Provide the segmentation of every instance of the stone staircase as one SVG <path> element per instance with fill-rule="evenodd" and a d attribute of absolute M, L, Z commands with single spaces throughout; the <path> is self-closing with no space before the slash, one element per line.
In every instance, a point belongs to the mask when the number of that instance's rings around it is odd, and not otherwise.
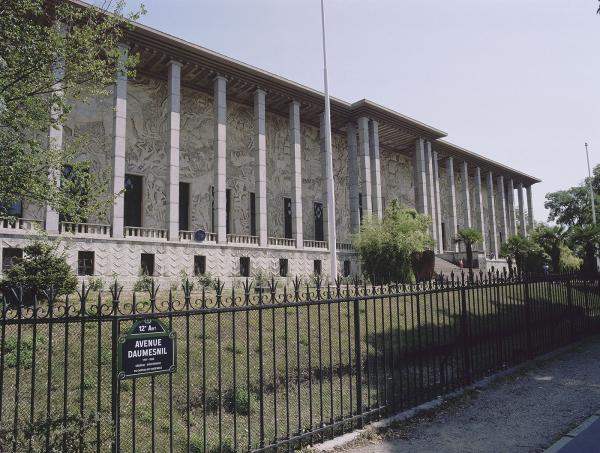
<path fill-rule="evenodd" d="M 434 273 L 439 276 L 441 274 L 449 277 L 452 272 L 457 276 L 461 274 L 461 268 L 446 260 L 440 257 L 436 256 L 435 258 Z"/>

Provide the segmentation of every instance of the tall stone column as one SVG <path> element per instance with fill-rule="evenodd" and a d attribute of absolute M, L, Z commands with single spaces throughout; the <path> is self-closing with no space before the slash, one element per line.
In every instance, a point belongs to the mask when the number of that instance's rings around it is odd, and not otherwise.
<path fill-rule="evenodd" d="M 301 169 L 302 165 L 301 154 L 301 138 L 300 115 L 300 104 L 297 100 L 290 103 L 290 143 L 292 174 L 292 234 L 296 242 L 296 248 L 303 248 L 303 226 L 302 203 L 302 182 Z"/>
<path fill-rule="evenodd" d="M 480 167 L 476 167 L 474 179 L 475 179 L 475 197 L 476 209 L 477 225 L 481 231 L 482 237 L 482 249 L 483 253 L 487 255 L 487 244 L 485 230 L 486 230 L 485 225 L 484 215 L 483 198 L 481 176 L 481 172 Z"/>
<path fill-rule="evenodd" d="M 353 122 L 349 122 L 346 127 L 347 131 L 348 159 L 349 189 L 350 212 L 351 228 L 352 235 L 358 233 L 360 229 L 359 192 L 359 177 L 357 151 L 357 132 L 355 124 Z"/>
<path fill-rule="evenodd" d="M 449 221 L 450 225 L 448 230 L 450 234 L 449 242 L 451 245 L 451 249 L 458 253 L 458 244 L 455 240 L 458 233 L 457 217 L 456 210 L 456 198 L 455 185 L 454 166 L 453 157 L 449 156 L 446 160 L 448 184 L 448 192 L 447 196 L 449 212 Z"/>
<path fill-rule="evenodd" d="M 524 209 L 523 183 L 519 183 L 517 189 L 519 205 L 519 234 L 524 237 L 527 235 L 527 227 L 525 222 Z"/>
<path fill-rule="evenodd" d="M 415 188 L 414 186 L 415 194 L 415 207 L 418 212 L 424 214 L 428 214 L 427 196 L 425 166 L 425 145 L 423 139 L 420 138 L 416 140 L 414 157 L 413 161 Z"/>
<path fill-rule="evenodd" d="M 362 210 L 364 216 L 371 216 L 372 212 L 371 174 L 369 148 L 369 120 L 365 117 L 360 117 L 358 121 L 359 149 L 360 175 L 360 191 L 362 199 Z"/>
<path fill-rule="evenodd" d="M 321 189 L 322 197 L 321 195 L 323 210 L 322 214 L 323 218 L 323 236 L 325 241 L 329 242 L 328 227 L 329 219 L 327 201 L 328 203 L 327 190 L 327 167 L 326 144 L 326 137 L 325 116 L 323 112 L 320 116 L 320 151 L 322 175 L 322 185 Z"/>
<path fill-rule="evenodd" d="M 59 213 L 49 205 L 46 205 L 45 220 L 45 230 L 51 234 L 59 234 Z M 48 144 L 49 148 L 57 150 L 61 149 L 63 145 L 63 128 L 62 124 L 58 124 L 54 127 L 50 127 L 48 134 Z M 53 71 L 56 82 L 53 88 L 56 95 L 62 98 L 64 94 L 62 84 L 62 80 L 64 77 L 64 69 L 61 64 L 57 64 Z M 59 186 L 61 182 L 61 169 L 51 168 L 48 176 L 51 183 Z M 54 104 L 50 113 L 53 120 L 58 119 L 63 112 Z"/>
<path fill-rule="evenodd" d="M 495 207 L 494 190 L 493 177 L 492 172 L 488 172 L 487 175 L 488 206 L 488 225 L 490 232 L 490 236 L 489 238 L 491 253 L 493 253 L 495 258 L 498 258 L 499 251 L 497 234 L 496 215 Z"/>
<path fill-rule="evenodd" d="M 379 219 L 383 218 L 382 196 L 381 177 L 380 160 L 378 121 L 371 120 L 369 124 L 369 138 L 370 160 L 371 173 L 372 193 L 372 208 L 374 215 Z"/>
<path fill-rule="evenodd" d="M 437 252 L 441 251 L 440 241 L 437 234 L 437 216 L 435 198 L 434 180 L 433 161 L 433 154 L 431 144 L 428 140 L 425 143 L 425 166 L 426 186 L 427 202 L 429 209 L 429 213 L 432 222 L 430 230 L 434 243 L 434 251 Z"/>
<path fill-rule="evenodd" d="M 125 71 L 118 71 L 116 78 L 116 84 L 114 90 L 114 126 L 113 131 L 114 135 L 113 140 L 113 193 L 118 194 L 113 205 L 112 216 L 112 237 L 117 238 L 122 238 L 124 234 L 124 194 L 126 139 L 126 120 L 127 98 L 127 75 Z M 128 48 L 120 44 L 119 50 L 124 61 L 127 57 Z"/>
<path fill-rule="evenodd" d="M 469 186 L 468 164 L 465 160 L 461 164 L 462 189 L 464 204 L 464 211 L 466 227 L 468 228 L 472 228 L 471 209 Z"/>
<path fill-rule="evenodd" d="M 498 199 L 500 218 L 500 230 L 502 234 L 502 243 L 506 241 L 508 233 L 508 226 L 506 208 L 506 204 L 504 182 L 504 178 L 501 174 L 497 178 L 497 189 Z"/>
<path fill-rule="evenodd" d="M 330 167 L 333 163 L 332 155 L 328 153 L 332 152 L 331 141 L 331 137 L 329 137 L 329 131 L 325 123 L 325 113 L 321 114 L 320 129 L 321 157 L 323 176 L 323 209 L 324 225 L 324 232 L 325 240 L 328 242 L 329 254 L 336 253 L 337 248 L 336 235 L 335 202 L 335 195 L 334 182 L 328 177 L 334 173 L 330 171 Z M 331 269 L 331 275 L 337 272 L 337 263 L 335 271 Z"/>
<path fill-rule="evenodd" d="M 528 208 L 527 217 L 527 225 L 529 230 L 532 230 L 534 227 L 533 207 L 532 200 L 532 189 L 531 185 L 530 185 L 526 187 L 527 204 Z"/>
<path fill-rule="evenodd" d="M 226 131 L 226 87 L 227 81 L 225 77 L 221 76 L 216 76 L 213 84 L 214 100 L 214 159 L 213 163 L 214 169 L 214 201 L 215 231 L 218 243 L 223 244 L 227 243 L 226 228 Z"/>
<path fill-rule="evenodd" d="M 254 173 L 255 175 L 255 188 L 256 194 L 255 199 L 258 242 L 260 246 L 265 247 L 268 245 L 267 219 L 267 203 L 266 180 L 267 176 L 266 159 L 266 135 L 265 120 L 266 116 L 265 109 L 265 99 L 266 95 L 265 91 L 261 89 L 256 89 L 254 97 L 255 137 L 255 144 L 256 148 Z"/>
<path fill-rule="evenodd" d="M 168 98 L 169 120 L 169 177 L 168 200 L 168 234 L 169 240 L 174 241 L 179 240 L 179 197 L 180 143 L 180 104 L 181 92 L 180 87 L 182 63 L 174 61 L 170 61 L 168 71 Z"/>
<path fill-rule="evenodd" d="M 439 161 L 438 163 L 439 156 L 437 151 L 433 151 L 433 183 L 435 199 L 435 207 L 437 215 L 436 217 L 437 223 L 437 228 L 438 248 L 440 252 L 444 251 L 442 223 L 441 196 L 440 198 L 439 168 Z"/>
<path fill-rule="evenodd" d="M 515 211 L 514 194 L 514 183 L 512 178 L 508 180 L 508 209 L 509 235 L 513 236 L 517 234 L 516 219 Z"/>

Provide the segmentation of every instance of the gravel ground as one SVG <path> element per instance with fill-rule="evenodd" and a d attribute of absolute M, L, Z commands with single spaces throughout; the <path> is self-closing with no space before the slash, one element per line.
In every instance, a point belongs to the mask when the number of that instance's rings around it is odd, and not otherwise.
<path fill-rule="evenodd" d="M 352 444 L 344 447 L 339 451 L 356 452 L 454 452 L 458 453 L 479 452 L 542 452 L 564 434 L 600 408 L 600 337 L 585 341 L 545 361 L 539 360 L 507 377 L 500 378 L 485 389 L 470 390 L 462 396 L 445 402 L 442 406 L 395 425 L 381 432 L 368 432 Z"/>

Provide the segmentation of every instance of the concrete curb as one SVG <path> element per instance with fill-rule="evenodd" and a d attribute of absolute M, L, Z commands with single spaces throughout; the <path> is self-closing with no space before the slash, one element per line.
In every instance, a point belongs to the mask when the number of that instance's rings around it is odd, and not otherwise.
<path fill-rule="evenodd" d="M 589 417 L 585 420 L 578 426 L 562 437 L 559 440 L 546 450 L 545 449 L 544 453 L 557 453 L 579 435 L 589 427 L 600 418 L 600 410 L 593 415 Z"/>
<path fill-rule="evenodd" d="M 395 423 L 409 419 L 414 417 L 420 413 L 440 406 L 446 401 L 463 395 L 468 391 L 487 387 L 495 381 L 499 379 L 513 374 L 537 362 L 551 359 L 580 345 L 581 341 L 576 342 L 562 347 L 510 368 L 498 372 L 461 389 L 438 397 L 432 400 L 415 407 L 370 424 L 365 427 L 340 436 L 322 443 L 318 444 L 312 446 L 312 450 L 318 452 L 329 452 L 353 442 L 366 432 L 372 429 L 384 429 Z"/>

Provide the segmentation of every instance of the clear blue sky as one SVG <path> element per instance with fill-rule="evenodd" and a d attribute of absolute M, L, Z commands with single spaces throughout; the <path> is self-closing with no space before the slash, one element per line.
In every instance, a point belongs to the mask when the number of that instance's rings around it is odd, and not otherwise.
<path fill-rule="evenodd" d="M 446 131 L 451 142 L 538 177 L 544 181 L 533 188 L 535 220 L 547 220 L 543 205 L 545 193 L 574 185 L 582 181 L 586 173 L 584 142 L 589 142 L 592 164 L 600 162 L 600 17 L 595 14 L 598 2 L 594 0 L 326 0 L 330 88 L 332 95 L 348 101 L 367 98 Z M 142 23 L 317 89 L 322 89 L 322 67 L 319 0 L 144 0 L 147 11 Z M 130 6 L 140 3 L 128 0 Z"/>

